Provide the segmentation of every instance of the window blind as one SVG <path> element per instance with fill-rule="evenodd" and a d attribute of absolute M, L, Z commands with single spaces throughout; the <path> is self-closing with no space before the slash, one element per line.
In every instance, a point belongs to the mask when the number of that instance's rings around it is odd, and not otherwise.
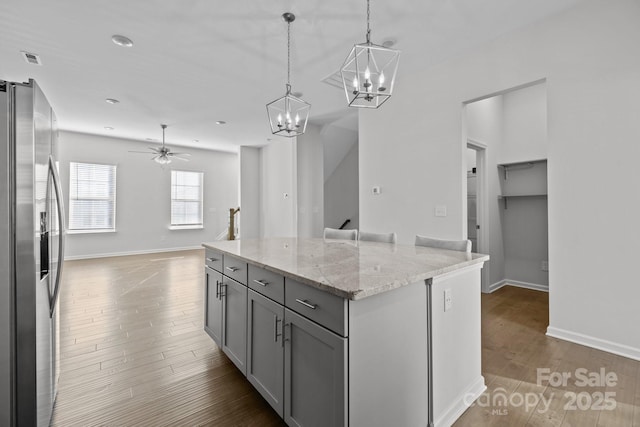
<path fill-rule="evenodd" d="M 172 170 L 171 173 L 171 226 L 177 227 L 184 226 L 203 226 L 203 205 L 202 201 L 203 195 L 203 173 L 186 171 Z"/>
<path fill-rule="evenodd" d="M 69 229 L 80 231 L 115 231 L 116 180 L 116 165 L 111 165 L 70 162 L 69 221 Z"/>

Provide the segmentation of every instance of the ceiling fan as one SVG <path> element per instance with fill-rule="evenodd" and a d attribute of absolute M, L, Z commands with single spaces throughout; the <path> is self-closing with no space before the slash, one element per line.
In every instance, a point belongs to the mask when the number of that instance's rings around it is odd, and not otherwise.
<path fill-rule="evenodd" d="M 147 147 L 151 150 L 151 154 L 155 154 L 155 156 L 151 159 L 160 164 L 165 165 L 171 163 L 172 159 L 178 159 L 184 161 L 188 161 L 189 159 L 180 156 L 191 156 L 187 153 L 180 153 L 172 152 L 169 148 L 165 146 L 165 130 L 168 126 L 165 124 L 161 124 L 163 135 L 162 141 L 162 145 L 160 148 L 152 147 Z M 150 154 L 149 152 L 145 151 L 128 151 L 132 153 L 137 153 Z"/>

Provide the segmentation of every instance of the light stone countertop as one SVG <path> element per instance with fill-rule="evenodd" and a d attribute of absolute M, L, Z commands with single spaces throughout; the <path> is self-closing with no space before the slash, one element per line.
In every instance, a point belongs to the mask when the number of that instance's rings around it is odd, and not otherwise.
<path fill-rule="evenodd" d="M 418 246 L 359 241 L 338 240 L 317 238 L 265 238 L 207 242 L 202 246 L 241 258 L 251 264 L 258 266 L 336 295 L 353 300 L 357 300 L 384 292 L 487 261 L 490 256 L 480 254 L 459 252 Z"/>

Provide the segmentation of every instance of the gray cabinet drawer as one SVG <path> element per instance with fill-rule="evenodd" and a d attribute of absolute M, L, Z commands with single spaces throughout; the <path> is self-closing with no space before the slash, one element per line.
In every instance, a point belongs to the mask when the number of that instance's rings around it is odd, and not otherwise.
<path fill-rule="evenodd" d="M 284 304 L 284 277 L 278 274 L 253 265 L 248 265 L 248 286 L 255 291 L 281 304 Z"/>
<path fill-rule="evenodd" d="M 287 278 L 285 289 L 285 306 L 290 309 L 345 337 L 348 336 L 347 323 L 347 302 L 345 299 L 301 283 L 291 279 Z"/>
<path fill-rule="evenodd" d="M 246 286 L 247 284 L 247 263 L 240 259 L 231 256 L 227 254 L 224 258 L 224 267 L 223 274 L 229 277 Z"/>
<path fill-rule="evenodd" d="M 223 269 L 223 257 L 222 253 L 207 248 L 205 252 L 205 262 L 207 266 L 221 273 Z"/>

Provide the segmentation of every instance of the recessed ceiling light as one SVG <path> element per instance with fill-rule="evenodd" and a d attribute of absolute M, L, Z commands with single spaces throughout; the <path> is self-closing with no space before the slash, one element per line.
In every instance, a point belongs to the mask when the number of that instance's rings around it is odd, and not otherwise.
<path fill-rule="evenodd" d="M 219 120 L 219 121 L 214 122 L 219 125 L 223 125 L 226 124 L 226 121 Z"/>
<path fill-rule="evenodd" d="M 193 141 L 194 143 L 198 143 L 200 141 L 198 139 L 194 139 Z"/>
<path fill-rule="evenodd" d="M 105 126 L 104 129 L 110 131 L 114 130 L 114 128 L 110 126 Z"/>
<path fill-rule="evenodd" d="M 398 41 L 394 38 L 388 38 L 382 42 L 382 46 L 386 48 L 390 48 L 394 46 L 397 42 Z"/>
<path fill-rule="evenodd" d="M 156 139 L 152 138 L 146 138 L 147 141 L 156 141 Z"/>
<path fill-rule="evenodd" d="M 132 40 L 127 37 L 120 35 L 112 35 L 112 40 L 116 45 L 124 47 L 131 47 L 134 45 L 133 44 Z"/>
<path fill-rule="evenodd" d="M 105 101 L 109 104 L 116 104 L 120 102 L 119 100 L 112 98 L 107 98 Z"/>

